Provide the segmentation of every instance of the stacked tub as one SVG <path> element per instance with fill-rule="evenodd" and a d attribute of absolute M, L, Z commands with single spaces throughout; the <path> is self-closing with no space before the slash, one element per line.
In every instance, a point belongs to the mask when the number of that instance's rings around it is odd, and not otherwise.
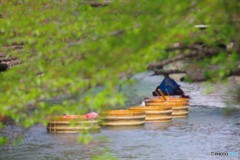
<path fill-rule="evenodd" d="M 159 97 L 150 99 L 145 101 L 146 106 L 155 106 L 162 107 L 171 106 L 172 108 L 172 117 L 175 118 L 180 118 L 187 117 L 188 115 L 188 111 L 189 107 L 188 105 L 189 101 L 188 98 L 174 97 L 165 96 L 165 99 L 162 98 L 164 97 Z"/>
<path fill-rule="evenodd" d="M 110 110 L 106 112 L 105 112 L 103 116 L 103 123 L 101 123 L 105 126 L 132 126 L 143 125 L 145 121 L 145 113 L 142 111 L 124 110 Z"/>
<path fill-rule="evenodd" d="M 56 116 L 48 118 L 48 120 L 47 131 L 53 133 L 77 133 L 81 131 L 98 131 L 100 128 L 99 121 L 96 119 L 89 119 L 84 115 L 67 115 L 63 116 Z"/>
<path fill-rule="evenodd" d="M 189 110 L 188 103 L 189 103 L 188 98 L 177 97 L 171 96 L 166 96 L 162 97 L 157 97 L 151 98 L 145 101 L 145 106 L 137 106 L 131 107 L 125 110 L 109 110 L 100 115 L 97 119 L 98 114 L 94 114 L 92 113 L 84 115 L 69 115 L 53 117 L 49 118 L 49 120 L 47 128 L 48 132 L 59 133 L 76 133 L 80 131 L 91 130 L 89 131 L 101 129 L 100 128 L 99 118 L 102 119 L 101 125 L 106 126 L 137 126 L 142 125 L 146 122 L 168 122 L 172 120 L 172 118 L 180 118 L 188 116 L 188 108 Z"/>
<path fill-rule="evenodd" d="M 141 111 L 145 112 L 146 116 L 145 118 L 145 122 L 167 122 L 172 120 L 172 107 L 170 106 L 136 106 L 134 107 L 130 107 L 129 110 Z"/>
<path fill-rule="evenodd" d="M 106 114 L 102 116 L 103 118 L 103 125 L 106 126 L 128 126 L 141 125 L 145 123 L 143 122 L 168 122 L 172 120 L 172 118 L 178 118 L 187 117 L 188 115 L 188 99 L 186 98 L 165 96 L 164 98 L 162 97 L 156 97 L 149 99 L 145 101 L 145 106 L 137 106 L 131 107 L 126 110 L 110 110 L 105 113 Z"/>

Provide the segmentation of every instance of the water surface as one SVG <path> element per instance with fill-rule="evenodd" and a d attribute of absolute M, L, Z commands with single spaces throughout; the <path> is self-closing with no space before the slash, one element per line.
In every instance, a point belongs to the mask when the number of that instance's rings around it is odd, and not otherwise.
<path fill-rule="evenodd" d="M 204 94 L 204 84 L 200 83 L 191 84 L 179 82 L 182 87 L 187 94 L 191 95 L 189 118 L 177 119 L 173 119 L 173 121 L 168 123 L 148 123 L 142 126 L 132 127 L 104 127 L 97 133 L 93 133 L 94 141 L 87 145 L 79 144 L 77 141 L 78 134 L 49 134 L 44 126 L 38 125 L 31 128 L 24 134 L 24 140 L 17 146 L 0 147 L 0 159 L 23 160 L 30 160 L 34 159 L 38 160 L 53 159 L 59 160 L 76 159 L 90 159 L 95 155 L 102 154 L 106 148 L 110 150 L 111 154 L 121 160 L 213 160 L 236 160 L 240 159 L 240 113 L 236 113 L 226 116 L 223 111 L 222 107 L 236 107 L 236 104 L 227 103 L 236 95 L 226 94 L 228 90 L 232 90 L 231 86 L 220 86 L 224 89 L 218 90 L 219 86 L 217 84 L 210 95 Z M 144 97 L 151 95 L 151 91 L 155 89 L 163 77 L 149 77 L 147 72 L 136 76 L 139 81 L 135 86 L 125 88 L 123 92 L 127 92 L 131 100 L 126 104 L 129 106 L 140 104 Z M 215 156 L 211 154 L 214 153 L 234 152 L 238 156 Z M 12 126 L 7 126 L 7 130 L 12 132 L 19 128 Z M 108 140 L 100 140 L 104 136 Z"/>

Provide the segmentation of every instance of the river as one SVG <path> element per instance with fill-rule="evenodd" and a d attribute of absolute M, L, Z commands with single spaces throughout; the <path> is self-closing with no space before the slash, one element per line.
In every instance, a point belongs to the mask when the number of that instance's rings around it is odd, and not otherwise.
<path fill-rule="evenodd" d="M 240 107 L 234 91 L 236 87 L 229 85 L 224 85 L 214 84 L 210 94 L 206 95 L 205 92 L 209 90 L 204 83 L 195 83 L 191 84 L 182 82 L 178 82 L 186 93 L 191 96 L 190 105 L 189 118 L 175 119 L 171 122 L 165 123 L 148 123 L 143 126 L 133 127 L 105 127 L 101 128 L 100 132 L 94 133 L 92 135 L 94 139 L 90 144 L 84 145 L 77 142 L 78 134 L 51 134 L 47 133 L 46 128 L 41 125 L 37 125 L 31 128 L 24 134 L 24 140 L 15 146 L 0 147 L 0 159 L 19 160 L 53 160 L 69 160 L 90 159 L 95 155 L 101 154 L 106 152 L 121 160 L 227 160 L 240 160 L 240 113 L 238 112 L 226 115 L 224 109 L 226 107 Z M 135 86 L 123 88 L 123 92 L 126 92 L 131 101 L 128 101 L 126 107 L 140 104 L 144 97 L 148 97 L 162 79 L 162 76 L 149 76 L 149 73 L 144 73 L 134 76 L 138 81 Z M 15 126 L 7 126 L 8 130 L 16 130 Z"/>

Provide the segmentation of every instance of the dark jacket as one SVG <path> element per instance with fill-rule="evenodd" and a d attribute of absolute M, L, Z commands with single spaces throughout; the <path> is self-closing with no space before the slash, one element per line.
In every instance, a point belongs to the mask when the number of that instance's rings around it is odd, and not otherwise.
<path fill-rule="evenodd" d="M 179 89 L 180 85 L 177 84 L 174 79 L 170 78 L 166 78 L 161 82 L 160 86 L 157 87 L 165 94 L 173 95 L 176 89 Z"/>

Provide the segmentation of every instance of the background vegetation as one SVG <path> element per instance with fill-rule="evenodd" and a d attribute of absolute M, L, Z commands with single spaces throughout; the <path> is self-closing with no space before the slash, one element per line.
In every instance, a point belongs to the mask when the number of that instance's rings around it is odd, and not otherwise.
<path fill-rule="evenodd" d="M 179 52 L 169 52 L 165 50 L 177 42 L 188 46 L 201 42 L 212 47 L 219 47 L 219 44 L 224 44 L 227 48 L 211 56 L 205 56 L 200 60 L 192 61 L 192 63 L 200 63 L 203 68 L 212 64 L 219 66 L 213 73 L 207 75 L 217 80 L 224 78 L 231 72 L 239 70 L 239 65 L 240 17 L 240 2 L 236 0 L 204 0 L 200 1 L 196 0 L 127 0 L 113 1 L 105 6 L 92 7 L 93 1 L 79 0 L 1 0 L 0 9 L 0 51 L 6 58 L 15 57 L 19 58 L 22 64 L 0 73 L 0 113 L 5 116 L 10 117 L 18 124 L 28 127 L 40 122 L 46 125 L 46 117 L 55 114 L 83 114 L 89 111 L 99 112 L 109 107 L 124 104 L 124 96 L 118 92 L 118 86 L 128 82 L 128 77 L 136 73 L 145 71 L 149 63 L 170 58 L 183 53 Z M 208 24 L 208 29 L 202 30 L 193 26 L 199 24 Z M 22 45 L 20 49 L 16 49 L 15 45 Z M 98 4 L 105 4 L 101 0 Z"/>

